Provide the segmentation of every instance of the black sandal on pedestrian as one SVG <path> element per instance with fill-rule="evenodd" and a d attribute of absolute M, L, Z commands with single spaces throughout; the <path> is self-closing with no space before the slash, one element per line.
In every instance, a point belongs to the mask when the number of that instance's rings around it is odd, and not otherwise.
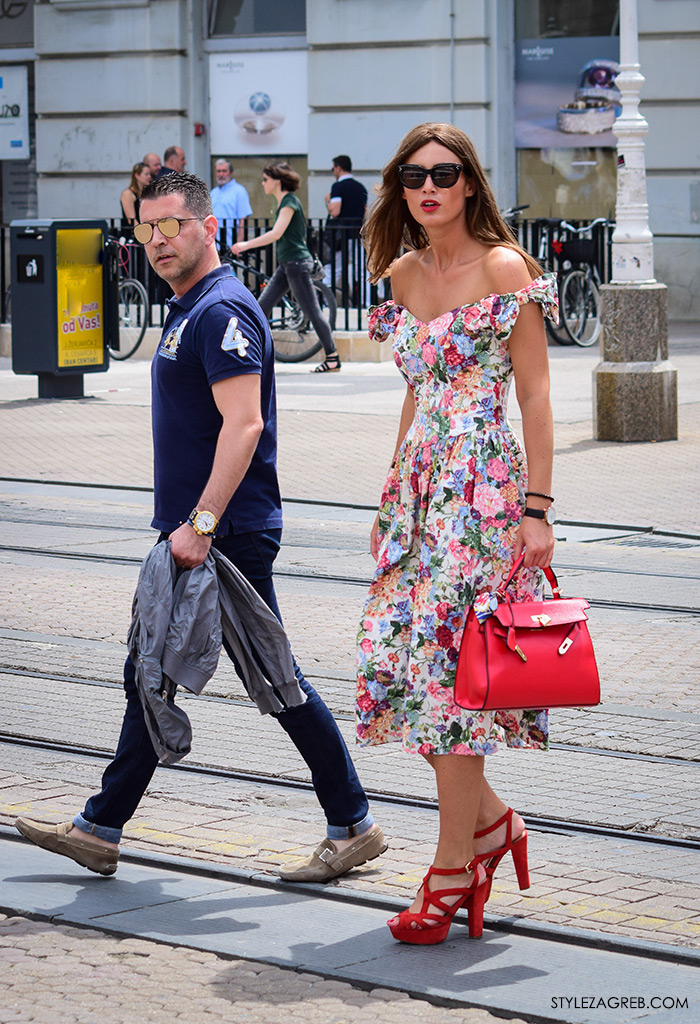
<path fill-rule="evenodd" d="M 315 369 L 309 372 L 316 373 L 323 373 L 336 372 L 341 369 L 341 365 L 338 352 L 335 352 L 326 356 L 326 358 Z"/>

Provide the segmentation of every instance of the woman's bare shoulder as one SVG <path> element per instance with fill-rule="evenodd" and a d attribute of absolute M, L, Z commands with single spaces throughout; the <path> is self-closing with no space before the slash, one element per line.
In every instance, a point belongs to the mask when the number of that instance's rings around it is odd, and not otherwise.
<path fill-rule="evenodd" d="M 490 290 L 494 293 L 503 294 L 514 293 L 530 284 L 532 279 L 531 273 L 523 256 L 516 250 L 504 245 L 500 245 L 491 248 L 485 259 L 485 269 L 488 277 Z"/>
<path fill-rule="evenodd" d="M 400 304 L 403 300 L 406 290 L 410 288 L 410 284 L 414 276 L 421 266 L 421 251 L 409 251 L 394 261 L 390 269 L 393 296 L 395 301 Z"/>

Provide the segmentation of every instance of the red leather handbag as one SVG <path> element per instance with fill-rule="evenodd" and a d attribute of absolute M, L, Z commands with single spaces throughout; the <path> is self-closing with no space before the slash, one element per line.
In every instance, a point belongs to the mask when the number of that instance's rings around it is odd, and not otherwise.
<path fill-rule="evenodd" d="M 578 707 L 600 704 L 600 683 L 592 644 L 587 625 L 588 602 L 581 598 L 562 599 L 556 577 L 550 568 L 543 570 L 553 592 L 554 600 L 540 601 L 513 601 L 507 589 L 522 566 L 522 554 L 514 565 L 508 578 L 495 594 L 490 606 L 478 615 L 473 606 L 469 610 L 459 654 L 455 685 L 455 702 L 462 707 L 471 710 L 545 709 L 552 707 Z"/>

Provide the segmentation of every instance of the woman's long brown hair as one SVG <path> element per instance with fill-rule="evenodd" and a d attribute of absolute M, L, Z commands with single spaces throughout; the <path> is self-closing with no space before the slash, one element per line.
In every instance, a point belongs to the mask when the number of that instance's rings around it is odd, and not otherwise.
<path fill-rule="evenodd" d="M 454 153 L 464 168 L 465 177 L 474 181 L 475 193 L 467 199 L 465 211 L 467 227 L 473 238 L 488 246 L 503 245 L 521 254 L 534 278 L 542 274 L 542 268 L 516 241 L 500 214 L 493 192 L 472 143 L 466 134 L 454 126 L 444 123 L 424 123 L 412 129 L 401 141 L 394 157 L 382 171 L 382 184 L 376 187 L 377 199 L 370 209 L 363 231 L 363 241 L 367 250 L 370 279 L 374 284 L 382 277 L 396 258 L 402 246 L 414 250 L 428 247 L 429 241 L 426 232 L 410 213 L 403 197 L 403 189 L 398 176 L 398 166 L 407 162 L 412 153 L 431 141 L 438 142 Z"/>

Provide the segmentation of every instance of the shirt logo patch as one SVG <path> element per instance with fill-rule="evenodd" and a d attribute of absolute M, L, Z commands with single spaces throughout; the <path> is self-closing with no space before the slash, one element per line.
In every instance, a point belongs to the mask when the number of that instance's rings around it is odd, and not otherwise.
<path fill-rule="evenodd" d="M 164 357 L 172 360 L 176 360 L 182 334 L 189 320 L 185 318 L 178 326 L 174 328 L 162 339 L 158 354 Z"/>
<path fill-rule="evenodd" d="M 239 357 L 245 357 L 249 342 L 242 334 L 238 327 L 238 317 L 232 317 L 229 321 L 222 341 L 221 346 L 224 351 L 229 351 L 236 350 Z"/>

